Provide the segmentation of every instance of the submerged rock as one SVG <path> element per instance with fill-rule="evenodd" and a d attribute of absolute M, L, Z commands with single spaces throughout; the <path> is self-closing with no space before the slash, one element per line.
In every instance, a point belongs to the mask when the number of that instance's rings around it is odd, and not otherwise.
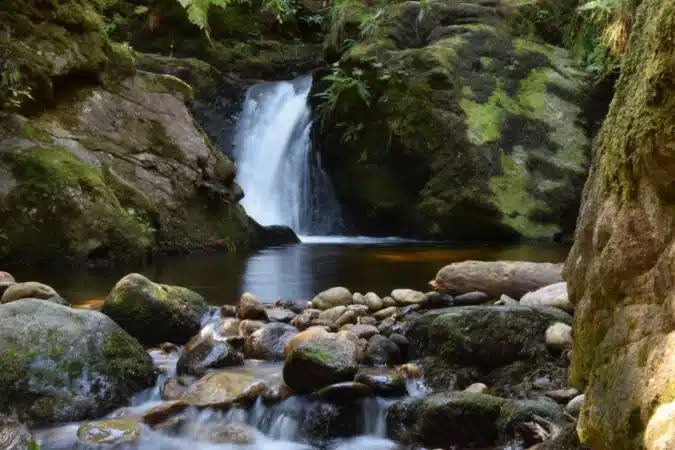
<path fill-rule="evenodd" d="M 247 358 L 264 360 L 279 361 L 284 359 L 284 351 L 286 343 L 291 339 L 298 334 L 298 330 L 291 325 L 273 322 L 256 331 L 247 338 L 245 346 L 245 354 Z"/>
<path fill-rule="evenodd" d="M 358 369 L 357 350 L 355 343 L 345 340 L 339 340 L 333 335 L 318 335 L 292 349 L 286 358 L 283 370 L 284 382 L 295 391 L 299 393 L 311 393 L 329 385 L 351 380 Z"/>
<path fill-rule="evenodd" d="M 70 303 L 61 297 L 52 287 L 36 282 L 25 282 L 21 283 L 13 283 L 6 288 L 0 299 L 0 304 L 4 304 L 23 299 L 28 299 L 30 298 L 49 301 L 66 306 L 70 306 Z"/>
<path fill-rule="evenodd" d="M 244 363 L 244 355 L 233 347 L 229 342 L 217 339 L 211 334 L 204 336 L 198 335 L 188 342 L 176 365 L 176 371 L 179 376 L 184 374 L 198 376 L 204 375 L 208 369 L 213 369 L 237 366 Z"/>
<path fill-rule="evenodd" d="M 152 385 L 155 377 L 152 361 L 141 345 L 108 317 L 98 312 L 74 309 L 46 301 L 29 299 L 16 301 L 0 307 L 0 405 L 0 412 L 16 411 L 21 418 L 39 424 L 85 420 L 101 416 L 125 404 L 133 394 Z"/>
<path fill-rule="evenodd" d="M 214 444 L 224 444 L 249 445 L 253 443 L 254 439 L 254 433 L 252 429 L 246 425 L 237 423 L 231 423 L 227 424 L 223 424 L 206 427 L 206 430 L 201 430 L 200 435 L 197 437 L 201 440 L 205 440 Z"/>
<path fill-rule="evenodd" d="M 345 306 L 353 303 L 353 297 L 349 290 L 343 287 L 335 287 L 319 293 L 312 301 L 312 308 L 322 310 L 326 310 L 338 306 Z"/>
<path fill-rule="evenodd" d="M 165 380 L 162 384 L 160 388 L 160 394 L 163 400 L 168 401 L 178 400 L 188 389 L 192 383 L 189 377 L 183 376 L 178 376 L 180 377 L 169 378 Z"/>
<path fill-rule="evenodd" d="M 255 222 L 254 226 L 261 246 L 266 247 L 273 247 L 294 244 L 301 242 L 298 236 L 290 227 L 281 225 L 261 226 Z"/>
<path fill-rule="evenodd" d="M 146 346 L 153 346 L 165 342 L 171 342 L 182 345 L 199 332 L 201 328 L 201 317 L 208 310 L 208 306 L 201 296 L 185 288 L 154 283 L 140 274 L 130 274 L 121 279 L 107 296 L 101 311 L 110 317 L 128 332 Z"/>
<path fill-rule="evenodd" d="M 141 426 L 137 421 L 131 418 L 115 418 L 94 422 L 90 422 L 82 425 L 78 428 L 77 433 L 78 441 L 87 444 L 97 445 L 116 446 L 136 442 L 141 436 Z"/>

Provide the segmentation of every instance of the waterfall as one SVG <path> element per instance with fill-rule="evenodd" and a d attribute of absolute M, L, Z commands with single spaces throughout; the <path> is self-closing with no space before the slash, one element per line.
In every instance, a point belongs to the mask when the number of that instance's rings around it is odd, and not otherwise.
<path fill-rule="evenodd" d="M 340 234 L 343 230 L 340 209 L 329 178 L 322 168 L 319 156 L 311 152 L 310 134 L 312 121 L 308 98 L 312 83 L 311 77 L 307 76 L 288 82 L 274 82 L 258 84 L 250 87 L 246 94 L 243 111 L 238 123 L 234 141 L 234 153 L 238 171 L 238 182 L 246 192 L 242 203 L 248 214 L 263 225 L 286 225 L 301 235 L 327 235 Z"/>

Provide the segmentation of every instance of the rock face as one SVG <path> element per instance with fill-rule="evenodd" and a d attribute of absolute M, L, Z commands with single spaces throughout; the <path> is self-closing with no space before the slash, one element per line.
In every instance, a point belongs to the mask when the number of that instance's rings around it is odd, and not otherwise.
<path fill-rule="evenodd" d="M 675 327 L 672 310 L 675 290 L 673 239 L 673 222 L 675 218 L 671 197 L 675 159 L 672 150 L 675 139 L 675 89 L 672 83 L 675 67 L 671 52 L 675 19 L 675 3 L 647 0 L 638 7 L 615 96 L 598 138 L 593 164 L 586 186 L 574 244 L 567 261 L 565 273 L 571 302 L 575 305 L 574 342 L 570 382 L 587 395 L 580 415 L 578 429 L 581 440 L 591 448 L 599 450 L 656 449 L 672 447 L 675 440 L 675 417 L 672 413 L 675 397 L 674 371 L 675 351 Z"/>
<path fill-rule="evenodd" d="M 355 344 L 346 340 L 338 340 L 333 335 L 315 337 L 299 345 L 291 350 L 286 359 L 283 370 L 284 382 L 297 393 L 311 393 L 329 385 L 352 380 L 359 367 L 357 360 L 357 349 Z"/>
<path fill-rule="evenodd" d="M 207 309 L 207 304 L 201 296 L 187 289 L 180 287 L 156 284 L 140 274 L 130 274 L 121 279 L 115 286 L 107 297 L 101 311 L 110 317 L 144 345 L 149 346 L 159 345 L 164 342 L 170 342 L 181 345 L 187 342 L 191 337 L 199 332 L 201 327 L 201 316 Z"/>
<path fill-rule="evenodd" d="M 453 295 L 467 294 L 476 291 L 482 292 L 493 298 L 499 298 L 503 295 L 519 299 L 529 292 L 562 281 L 563 264 L 497 261 L 493 262 L 479 261 L 466 261 L 464 262 L 451 264 L 442 268 L 430 284 L 437 291 L 449 293 Z"/>
<path fill-rule="evenodd" d="M 140 344 L 106 316 L 98 312 L 73 309 L 50 302 L 30 299 L 0 305 L 0 412 L 16 410 L 21 418 L 39 424 L 74 421 L 100 416 L 126 403 L 132 394 L 153 384 L 154 378 L 153 362 Z"/>
<path fill-rule="evenodd" d="M 590 141 L 579 122 L 587 81 L 564 50 L 513 36 L 506 21 L 510 2 L 455 1 L 443 0 L 428 5 L 412 2 L 391 5 L 380 13 L 368 33 L 347 35 L 357 42 L 336 57 L 338 64 L 331 69 L 334 80 L 350 79 L 356 87 L 348 89 L 317 72 L 315 90 L 327 94 L 319 98 L 317 107 L 327 120 L 317 122 L 316 131 L 327 167 L 341 201 L 360 232 L 367 234 L 501 241 L 520 237 L 537 238 L 574 230 Z"/>
<path fill-rule="evenodd" d="M 191 87 L 173 76 L 134 71 L 134 56 L 128 47 L 108 41 L 100 8 L 117 2 L 67 0 L 56 3 L 9 0 L 0 4 L 0 28 L 12 29 L 11 39 L 0 42 L 8 55 L 2 67 L 21 67 L 20 81 L 11 87 L 14 91 L 28 90 L 42 111 L 29 117 L 4 111 L 0 116 L 0 230 L 0 260 L 30 263 L 42 258 L 57 262 L 141 257 L 150 249 L 182 249 L 200 246 L 216 246 L 231 249 L 248 247 L 256 238 L 254 229 L 239 202 L 243 194 L 236 182 L 234 163 L 214 148 L 196 123 L 186 105 L 193 95 Z M 69 85 L 69 96 L 55 97 L 54 84 Z M 0 102 L 4 107 L 11 92 L 4 84 L 0 90 Z"/>

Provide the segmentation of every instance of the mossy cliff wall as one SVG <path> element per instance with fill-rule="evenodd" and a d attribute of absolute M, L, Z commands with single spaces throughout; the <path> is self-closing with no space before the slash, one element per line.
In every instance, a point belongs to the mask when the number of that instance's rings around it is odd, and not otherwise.
<path fill-rule="evenodd" d="M 575 69 L 565 50 L 515 36 L 508 20 L 509 6 L 498 2 L 441 0 L 427 4 L 411 1 L 388 6 L 369 27 L 354 35 L 356 42 L 341 53 L 328 78 L 318 75 L 316 91 L 330 93 L 315 100 L 321 117 L 314 132 L 340 197 L 359 231 L 372 234 L 403 235 L 426 238 L 497 240 L 546 237 L 572 232 L 588 158 L 589 140 L 581 121 L 587 79 Z"/>
<path fill-rule="evenodd" d="M 238 201 L 244 196 L 236 182 L 234 164 L 212 146 L 186 106 L 193 96 L 192 88 L 177 78 L 135 70 L 133 52 L 127 47 L 108 40 L 101 11 L 116 2 L 70 0 L 61 2 L 11 1 L 0 4 L 0 23 L 9 31 L 0 37 L 3 76 L 2 98 L 6 111 L 0 111 L 0 261 L 11 263 L 105 260 L 139 256 L 153 249 L 185 249 L 208 246 L 247 248 L 255 238 L 253 227 Z"/>
<path fill-rule="evenodd" d="M 675 83 L 675 1 L 644 0 L 638 10 L 615 96 L 599 137 L 590 176 L 586 184 L 574 246 L 567 261 L 566 273 L 571 299 L 575 304 L 574 343 L 571 383 L 587 393 L 578 426 L 579 436 L 595 450 L 660 449 L 675 448 L 675 233 Z"/>

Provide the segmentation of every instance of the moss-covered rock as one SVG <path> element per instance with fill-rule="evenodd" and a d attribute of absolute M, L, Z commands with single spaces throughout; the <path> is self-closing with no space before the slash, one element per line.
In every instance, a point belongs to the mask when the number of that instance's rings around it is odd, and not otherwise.
<path fill-rule="evenodd" d="M 352 380 L 358 369 L 359 365 L 357 361 L 357 349 L 355 344 L 349 341 L 336 339 L 334 334 L 316 337 L 293 348 L 287 356 L 284 364 L 283 373 L 284 382 L 296 392 L 309 394 L 317 390 L 333 384 Z"/>
<path fill-rule="evenodd" d="M 476 2 L 457 2 L 448 0 L 428 3 L 408 2 L 389 6 L 379 15 L 370 33 L 363 34 L 344 52 L 328 74 L 317 74 L 316 107 L 322 116 L 315 130 L 338 194 L 359 230 L 371 234 L 441 238 L 495 240 L 548 237 L 573 230 L 581 184 L 585 174 L 589 140 L 579 122 L 585 86 L 584 74 L 574 69 L 565 51 L 512 36 L 503 15 L 505 6 L 498 2 L 493 9 Z"/>
<path fill-rule="evenodd" d="M 578 424 L 579 437 L 588 447 L 600 450 L 655 449 L 672 447 L 675 442 L 673 404 L 675 397 L 675 326 L 673 320 L 673 295 L 675 291 L 673 242 L 675 159 L 672 149 L 675 141 L 675 52 L 675 3 L 653 0 L 641 1 L 634 20 L 627 52 L 622 62 L 621 74 L 609 112 L 598 138 L 575 237 L 575 242 L 567 261 L 565 275 L 567 280 L 570 300 L 575 306 L 572 361 L 570 381 L 575 388 L 586 392 Z"/>
<path fill-rule="evenodd" d="M 182 287 L 157 284 L 138 274 L 130 274 L 121 279 L 107 296 L 102 308 L 101 312 L 109 316 L 123 328 L 142 343 L 147 346 L 157 345 L 165 342 L 171 342 L 180 345 L 184 344 L 201 329 L 201 318 L 208 308 L 203 298 L 198 294 Z"/>
<path fill-rule="evenodd" d="M 152 385 L 155 376 L 151 359 L 138 342 L 106 316 L 98 312 L 73 309 L 47 301 L 28 299 L 0 305 L 0 412 L 17 414 L 19 418 L 36 424 L 75 421 L 98 417 L 126 403 L 133 393 Z"/>
<path fill-rule="evenodd" d="M 442 392 L 419 398 L 406 399 L 391 406 L 387 413 L 388 429 L 393 438 L 409 443 L 420 444 L 433 448 L 459 445 L 465 448 L 492 446 L 513 436 L 514 426 L 519 423 L 530 421 L 535 414 L 558 423 L 564 422 L 562 407 L 549 399 L 542 399 L 536 402 L 505 399 L 489 395 L 463 392 Z"/>

